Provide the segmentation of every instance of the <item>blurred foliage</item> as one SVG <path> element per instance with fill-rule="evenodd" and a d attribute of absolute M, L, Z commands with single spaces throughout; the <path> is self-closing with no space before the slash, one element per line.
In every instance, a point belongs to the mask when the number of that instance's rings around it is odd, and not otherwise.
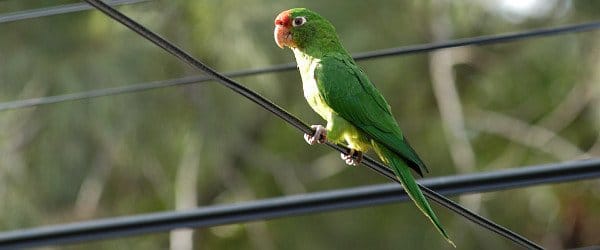
<path fill-rule="evenodd" d="M 293 128 L 217 83 L 206 83 L 1 112 L 0 122 L 0 231 L 94 219 L 247 201 L 256 199 L 387 182 L 366 169 L 344 167 L 337 153 L 321 146 L 309 147 Z M 455 63 L 451 65 L 464 114 L 465 131 L 475 156 L 475 172 L 600 156 L 600 34 L 596 31 L 541 38 L 490 46 L 468 47 L 451 50 Z M 280 11 L 297 6 L 309 7 L 331 20 L 348 51 L 359 52 L 434 41 L 432 23 L 441 16 L 431 7 L 436 3 L 447 18 L 449 39 L 517 31 L 597 20 L 600 16 L 600 1 L 547 1 L 543 12 L 512 13 L 501 1 L 267 1 L 180 1 L 159 1 L 118 7 L 126 14 L 169 39 L 219 71 L 262 67 L 294 60 L 291 51 L 278 49 L 272 39 L 273 19 Z M 199 73 L 95 10 L 0 24 L 0 102 L 120 86 Z M 412 204 L 403 203 L 236 225 L 194 230 L 195 249 L 444 249 L 448 246 Z M 468 205 L 484 215 L 552 249 L 600 244 L 600 183 L 595 180 L 474 195 Z M 385 96 L 409 139 L 436 176 L 458 173 L 432 86 L 429 54 L 421 54 L 359 62 Z M 297 71 L 241 78 L 237 80 L 312 124 L 322 123 L 304 101 Z M 515 246 L 436 205 L 436 211 L 460 249 L 507 249 Z M 69 249 L 166 249 L 173 243 L 165 233 L 59 247 Z M 0 0 L 0 13 L 52 6 L 74 1 L 36 1 Z M 526 126 L 503 126 L 497 121 L 518 122 Z M 535 131 L 549 131 L 552 136 L 544 140 Z M 511 136 L 513 132 L 532 136 L 527 137 Z"/>

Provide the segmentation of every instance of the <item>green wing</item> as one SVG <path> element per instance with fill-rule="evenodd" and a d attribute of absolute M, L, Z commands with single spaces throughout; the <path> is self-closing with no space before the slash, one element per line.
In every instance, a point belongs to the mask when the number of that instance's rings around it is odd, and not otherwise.
<path fill-rule="evenodd" d="M 325 101 L 335 112 L 376 141 L 384 145 L 399 156 L 413 169 L 422 176 L 424 171 L 428 172 L 425 165 L 404 137 L 392 114 L 389 106 L 383 97 L 366 76 L 350 58 L 341 54 L 336 54 L 323 57 L 320 64 L 315 70 L 315 76 L 320 93 Z"/>

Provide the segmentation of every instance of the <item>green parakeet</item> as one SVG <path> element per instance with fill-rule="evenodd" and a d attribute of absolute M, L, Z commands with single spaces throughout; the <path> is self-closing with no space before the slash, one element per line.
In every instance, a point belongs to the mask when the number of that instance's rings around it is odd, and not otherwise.
<path fill-rule="evenodd" d="M 449 243 L 453 244 L 411 174 L 411 168 L 421 175 L 427 170 L 426 166 L 406 140 L 391 112 L 390 107 L 379 92 L 341 44 L 333 26 L 330 22 L 314 12 L 304 8 L 296 8 L 281 12 L 275 19 L 274 39 L 280 48 L 289 47 L 294 53 L 302 79 L 305 98 L 314 111 L 327 121 L 326 127 L 314 125 L 315 132 L 314 136 L 304 135 L 308 144 L 322 143 L 326 140 L 347 145 L 353 151 L 348 155 L 342 154 L 342 158 L 350 165 L 357 165 L 362 157 L 361 153 L 373 148 L 382 161 L 391 167 L 414 203 L 431 221 Z"/>

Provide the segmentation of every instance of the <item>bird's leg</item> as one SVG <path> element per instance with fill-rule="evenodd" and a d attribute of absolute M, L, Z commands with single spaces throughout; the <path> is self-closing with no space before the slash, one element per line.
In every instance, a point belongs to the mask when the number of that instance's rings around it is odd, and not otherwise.
<path fill-rule="evenodd" d="M 341 153 L 341 157 L 346 163 L 347 164 L 353 166 L 357 166 L 361 162 L 363 158 L 363 154 L 362 152 L 351 148 L 349 154 L 347 154 Z"/>
<path fill-rule="evenodd" d="M 314 125 L 310 126 L 315 130 L 314 134 L 312 136 L 308 134 L 304 134 L 304 138 L 307 143 L 311 145 L 313 145 L 317 143 L 321 144 L 326 142 L 327 140 L 327 130 L 321 125 Z"/>

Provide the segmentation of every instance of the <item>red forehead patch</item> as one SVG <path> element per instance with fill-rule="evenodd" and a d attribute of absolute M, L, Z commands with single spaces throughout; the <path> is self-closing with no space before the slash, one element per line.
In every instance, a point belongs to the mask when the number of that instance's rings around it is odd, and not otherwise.
<path fill-rule="evenodd" d="M 287 10 L 282 12 L 276 17 L 275 21 L 275 25 L 280 25 L 287 26 L 291 25 L 291 15 L 289 10 Z"/>

